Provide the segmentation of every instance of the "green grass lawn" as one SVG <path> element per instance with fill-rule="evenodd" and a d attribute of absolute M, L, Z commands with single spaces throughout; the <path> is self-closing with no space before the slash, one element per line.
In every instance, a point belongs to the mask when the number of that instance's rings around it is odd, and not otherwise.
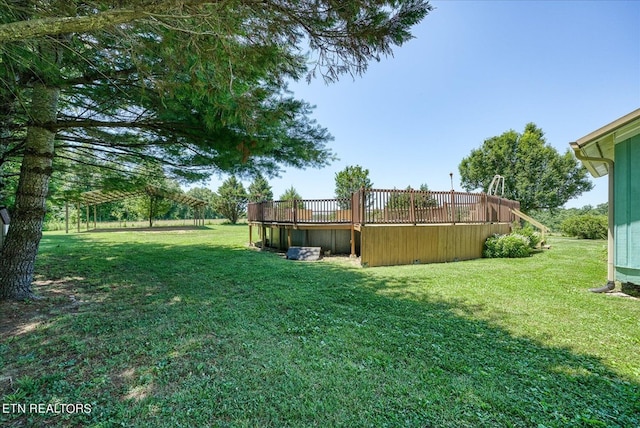
<path fill-rule="evenodd" d="M 198 231 L 123 232 L 70 234 L 45 232 L 37 265 L 39 284 L 36 288 L 47 300 L 1 304 L 0 347 L 1 426 L 187 427 L 202 426 L 489 427 L 630 427 L 640 425 L 640 300 L 589 293 L 588 288 L 602 285 L 606 277 L 605 242 L 550 238 L 551 249 L 525 259 L 486 259 L 453 263 L 363 269 L 345 258 L 328 258 L 319 262 L 292 262 L 275 253 L 247 249 L 247 226 L 212 225 Z M 53 413 L 30 411 L 29 405 L 89 404 L 91 412 Z M 11 405 L 26 404 L 25 412 Z"/>

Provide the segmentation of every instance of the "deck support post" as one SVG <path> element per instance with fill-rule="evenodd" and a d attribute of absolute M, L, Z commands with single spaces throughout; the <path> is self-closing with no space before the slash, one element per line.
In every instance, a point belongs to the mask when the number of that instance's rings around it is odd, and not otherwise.
<path fill-rule="evenodd" d="M 355 251 L 355 229 L 353 221 L 351 225 L 351 231 L 350 229 L 351 234 L 350 245 L 350 257 L 354 257 L 356 256 Z"/>

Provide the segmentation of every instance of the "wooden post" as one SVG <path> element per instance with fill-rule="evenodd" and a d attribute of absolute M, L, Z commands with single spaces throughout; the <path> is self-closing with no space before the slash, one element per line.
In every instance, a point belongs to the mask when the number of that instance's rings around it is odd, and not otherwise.
<path fill-rule="evenodd" d="M 415 215 L 415 193 L 413 189 L 412 188 L 410 195 L 409 219 L 411 223 L 416 224 Z"/>
<path fill-rule="evenodd" d="M 355 230 L 353 222 L 352 221 L 351 228 L 351 240 L 350 242 L 351 246 L 350 257 L 354 257 L 356 256 L 355 251 Z"/>
<path fill-rule="evenodd" d="M 249 246 L 253 246 L 252 239 L 252 223 L 249 223 Z"/>
<path fill-rule="evenodd" d="M 453 189 L 451 191 L 451 221 L 454 225 L 456 223 L 455 208 L 456 210 L 455 203 L 455 193 Z"/>
<path fill-rule="evenodd" d="M 365 192 L 364 188 L 360 188 L 359 193 L 359 203 L 357 208 L 355 207 L 353 208 L 359 210 L 359 220 L 361 225 L 363 225 L 366 223 L 365 218 L 365 198 L 366 200 Z"/>
<path fill-rule="evenodd" d="M 81 221 L 80 216 L 81 218 L 81 207 L 79 201 L 77 204 L 77 230 L 78 234 L 80 231 L 80 227 Z"/>
<path fill-rule="evenodd" d="M 90 214 L 90 207 L 88 204 L 86 207 L 86 228 L 87 232 L 89 230 Z"/>
<path fill-rule="evenodd" d="M 69 234 L 69 210 L 68 201 L 65 201 L 65 233 Z"/>
<path fill-rule="evenodd" d="M 93 206 L 94 210 L 94 229 L 97 229 L 97 205 L 95 205 Z"/>
<path fill-rule="evenodd" d="M 298 201 L 294 199 L 293 202 L 293 221 L 295 227 L 297 224 L 297 213 Z M 290 243 L 289 244 L 290 246 Z"/>
<path fill-rule="evenodd" d="M 490 214 L 487 195 L 485 192 L 482 196 L 483 203 L 484 207 L 484 217 L 483 221 L 486 223 L 490 221 Z"/>

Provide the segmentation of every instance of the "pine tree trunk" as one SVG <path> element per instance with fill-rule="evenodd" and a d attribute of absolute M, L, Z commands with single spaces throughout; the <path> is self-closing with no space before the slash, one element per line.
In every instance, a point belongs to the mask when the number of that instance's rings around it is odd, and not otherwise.
<path fill-rule="evenodd" d="M 0 300 L 22 300 L 35 297 L 31 288 L 34 272 L 35 261 L 42 232 L 42 227 L 46 210 L 45 204 L 49 182 L 52 172 L 52 161 L 54 154 L 54 143 L 55 133 L 45 126 L 55 122 L 58 105 L 59 90 L 38 83 L 33 89 L 31 113 L 34 122 L 28 129 L 25 145 L 25 151 L 21 167 L 19 182 L 9 230 L 0 255 Z"/>

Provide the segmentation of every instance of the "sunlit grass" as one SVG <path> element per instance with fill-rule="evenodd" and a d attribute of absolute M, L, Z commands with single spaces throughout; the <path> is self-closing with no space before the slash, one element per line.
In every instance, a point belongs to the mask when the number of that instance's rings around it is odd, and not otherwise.
<path fill-rule="evenodd" d="M 640 424 L 639 301 L 589 293 L 588 288 L 601 285 L 607 276 L 602 242 L 551 238 L 552 249 L 525 259 L 490 259 L 444 264 L 404 266 L 364 269 L 344 258 L 329 258 L 319 262 L 291 262 L 277 254 L 247 249 L 247 227 L 215 225 L 192 232 L 45 233 L 38 262 L 39 279 L 51 281 L 39 288 L 50 303 L 33 302 L 22 306 L 3 304 L 2 310 L 40 309 L 2 337 L 0 348 L 0 379 L 12 379 L 0 384 L 4 403 L 90 403 L 91 414 L 0 414 L 0 421 L 10 425 L 91 426 L 448 426 L 452 427 L 503 426 L 632 426 Z"/>

